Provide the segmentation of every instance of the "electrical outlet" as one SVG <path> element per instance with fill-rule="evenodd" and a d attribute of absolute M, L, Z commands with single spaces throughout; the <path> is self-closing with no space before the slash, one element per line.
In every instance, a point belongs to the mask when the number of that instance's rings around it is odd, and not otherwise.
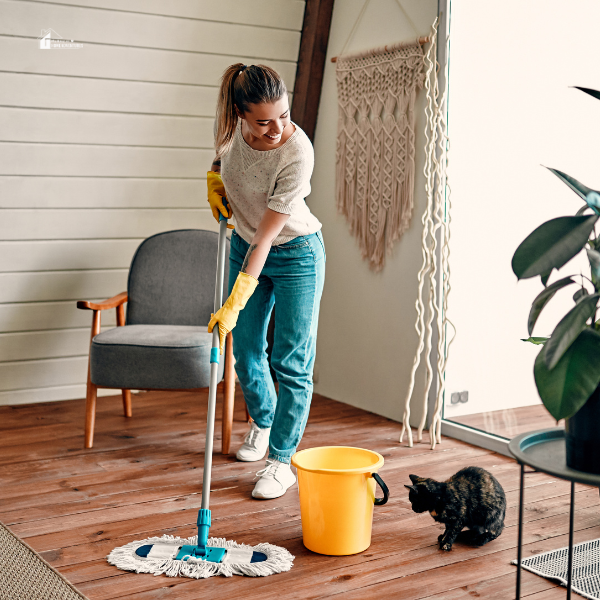
<path fill-rule="evenodd" d="M 451 393 L 450 400 L 450 404 L 455 405 L 461 403 L 467 403 L 468 401 L 468 391 L 463 391 L 459 392 L 455 392 Z"/>

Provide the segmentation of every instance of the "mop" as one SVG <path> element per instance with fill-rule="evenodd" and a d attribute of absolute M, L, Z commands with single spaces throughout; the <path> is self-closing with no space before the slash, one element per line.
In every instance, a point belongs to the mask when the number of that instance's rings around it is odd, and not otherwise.
<path fill-rule="evenodd" d="M 197 517 L 198 535 L 187 538 L 183 538 L 166 535 L 133 542 L 112 550 L 107 558 L 108 562 L 120 569 L 142 573 L 163 574 L 171 577 L 182 576 L 199 579 L 219 575 L 230 576 L 234 575 L 265 576 L 291 570 L 294 556 L 283 548 L 263 542 L 253 547 L 224 539 L 208 537 L 211 524 L 211 511 L 209 507 L 216 398 L 220 352 L 219 329 L 217 325 L 213 330 L 210 359 L 211 365 L 201 507 Z M 227 224 L 227 219 L 220 215 L 214 310 L 215 314 L 222 304 Z"/>

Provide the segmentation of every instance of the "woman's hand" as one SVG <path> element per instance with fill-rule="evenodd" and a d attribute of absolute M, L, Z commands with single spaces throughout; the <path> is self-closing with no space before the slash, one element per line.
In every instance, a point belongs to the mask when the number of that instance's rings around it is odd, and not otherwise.
<path fill-rule="evenodd" d="M 213 171 L 207 171 L 207 187 L 208 201 L 211 207 L 212 213 L 216 221 L 220 222 L 220 215 L 228 219 L 232 217 L 232 212 L 229 206 L 224 204 L 224 198 L 226 201 L 226 192 L 220 174 Z M 228 228 L 233 229 L 234 225 L 228 225 Z"/>
<path fill-rule="evenodd" d="M 226 335 L 235 327 L 239 313 L 245 306 L 248 300 L 252 295 L 258 284 L 258 280 L 254 277 L 240 271 L 231 293 L 223 306 L 212 316 L 208 326 L 208 333 L 212 332 L 217 322 L 220 336 L 220 353 L 223 354 Z"/>

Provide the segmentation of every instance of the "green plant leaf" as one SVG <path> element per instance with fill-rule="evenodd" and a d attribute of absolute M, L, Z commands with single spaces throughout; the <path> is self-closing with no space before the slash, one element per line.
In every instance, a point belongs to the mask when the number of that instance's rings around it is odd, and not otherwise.
<path fill-rule="evenodd" d="M 545 358 L 547 368 L 551 370 L 555 367 L 560 359 L 586 326 L 586 321 L 594 314 L 598 300 L 599 294 L 590 295 L 583 299 L 570 310 L 557 325 L 545 347 Z"/>
<path fill-rule="evenodd" d="M 544 346 L 536 358 L 534 369 L 534 375 L 538 392 L 546 408 L 557 421 L 561 419 L 573 416 L 585 403 L 600 382 L 600 334 L 589 328 L 585 328 L 559 361 L 553 370 L 548 370 L 545 357 L 548 345 Z"/>
<path fill-rule="evenodd" d="M 584 200 L 585 200 L 588 194 L 594 190 L 582 184 L 577 180 L 561 171 L 548 167 L 546 167 L 560 179 L 570 188 L 576 193 Z"/>
<path fill-rule="evenodd" d="M 580 216 L 584 214 L 586 210 L 591 209 L 589 210 L 593 210 L 591 207 L 586 204 L 581 207 L 578 210 L 575 215 L 576 216 Z"/>
<path fill-rule="evenodd" d="M 571 278 L 573 276 L 569 276 L 559 280 L 544 289 L 535 299 L 532 304 L 528 320 L 528 332 L 531 337 L 533 329 L 538 318 L 545 305 L 550 301 L 557 291 L 568 285 L 575 283 Z"/>
<path fill-rule="evenodd" d="M 591 269 L 592 279 L 593 282 L 596 286 L 600 281 L 600 254 L 598 251 L 590 249 L 586 249 L 587 254 Z"/>
<path fill-rule="evenodd" d="M 574 86 L 575 88 L 580 90 L 596 98 L 596 99 L 600 99 L 600 92 L 596 90 L 588 88 L 576 86 Z"/>
<path fill-rule="evenodd" d="M 585 297 L 589 295 L 588 291 L 583 287 L 582 287 L 573 295 L 573 299 L 575 303 L 577 303 L 583 299 Z"/>
<path fill-rule="evenodd" d="M 600 245 L 600 238 L 595 238 L 597 239 L 591 238 L 588 241 L 588 243 L 591 249 L 598 249 L 598 248 Z"/>
<path fill-rule="evenodd" d="M 568 217 L 561 217 L 550 220 L 544 223 L 532 232 L 518 247 L 512 258 L 512 269 L 518 279 L 524 279 L 548 273 L 554 268 L 559 269 L 574 256 L 583 249 L 594 226 L 599 217 L 595 215 L 590 216 Z"/>
<path fill-rule="evenodd" d="M 540 275 L 542 285 L 545 287 L 547 286 L 547 283 L 552 272 L 552 270 L 551 270 L 548 272 Z"/>
<path fill-rule="evenodd" d="M 531 343 L 535 345 L 543 345 L 547 342 L 549 338 L 545 337 L 530 337 L 526 339 L 521 339 L 521 341 L 527 342 Z"/>

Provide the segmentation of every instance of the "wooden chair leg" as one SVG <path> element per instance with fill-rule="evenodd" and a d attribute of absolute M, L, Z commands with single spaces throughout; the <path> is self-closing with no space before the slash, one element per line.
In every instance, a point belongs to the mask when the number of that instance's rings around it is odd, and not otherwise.
<path fill-rule="evenodd" d="M 225 359 L 224 382 L 223 415 L 222 413 L 222 454 L 229 454 L 234 410 L 235 384 L 235 378 L 232 334 L 228 332 L 226 343 Z"/>
<path fill-rule="evenodd" d="M 101 319 L 99 310 L 93 310 L 92 325 L 90 343 L 90 357 L 88 361 L 86 400 L 85 435 L 85 448 L 92 448 L 94 435 L 97 392 L 97 386 L 91 382 L 91 343 L 94 337 L 100 333 Z"/>
<path fill-rule="evenodd" d="M 86 407 L 85 430 L 85 448 L 92 448 L 94 435 L 97 392 L 97 385 L 92 384 L 88 375 L 87 391 L 86 398 Z"/>
<path fill-rule="evenodd" d="M 125 417 L 132 417 L 132 408 L 131 391 L 127 389 L 122 389 L 122 395 L 124 414 Z"/>

